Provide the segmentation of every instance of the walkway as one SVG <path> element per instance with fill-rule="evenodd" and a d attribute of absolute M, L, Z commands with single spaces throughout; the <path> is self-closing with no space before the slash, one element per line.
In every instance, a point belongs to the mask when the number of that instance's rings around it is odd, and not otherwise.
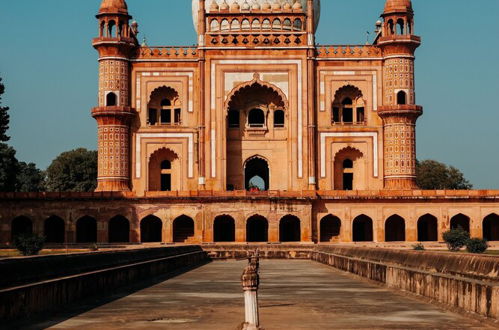
<path fill-rule="evenodd" d="M 487 329 L 484 325 L 456 314 L 444 311 L 434 306 L 351 277 L 324 265 L 309 261 L 287 260 L 264 260 L 261 265 L 261 289 L 260 294 L 262 326 L 267 330 L 282 329 L 477 329 Z M 242 291 L 239 279 L 246 261 L 215 262 L 168 280 L 122 297 L 117 296 L 105 302 L 96 302 L 67 311 L 49 323 L 36 324 L 35 328 L 48 327 L 55 329 L 192 329 L 234 330 L 243 319 Z"/>

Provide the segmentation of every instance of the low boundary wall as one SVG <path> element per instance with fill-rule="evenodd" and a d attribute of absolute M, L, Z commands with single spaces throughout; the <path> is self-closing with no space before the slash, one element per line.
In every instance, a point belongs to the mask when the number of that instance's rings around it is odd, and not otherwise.
<path fill-rule="evenodd" d="M 328 265 L 333 267 L 383 284 L 390 288 L 398 289 L 416 294 L 446 305 L 452 308 L 457 308 L 493 319 L 499 319 L 499 259 L 495 257 L 441 253 L 406 251 L 399 251 L 383 249 L 335 248 L 319 248 L 313 251 L 312 260 Z"/>
<path fill-rule="evenodd" d="M 116 266 L 118 254 L 110 252 L 99 255 L 75 255 L 71 257 L 78 257 L 78 262 L 69 263 L 65 271 L 73 272 L 77 269 L 76 264 L 80 264 L 82 269 L 92 266 L 91 262 L 100 259 L 99 268 L 93 270 L 70 275 L 60 275 L 64 272 L 54 270 L 55 277 L 47 278 L 47 272 L 43 267 L 31 268 L 37 264 L 44 264 L 35 257 L 8 260 L 13 264 L 25 264 L 24 269 L 29 269 L 36 277 L 39 270 L 44 278 L 43 280 L 6 288 L 0 289 L 0 320 L 11 320 L 34 315 L 84 298 L 113 292 L 115 289 L 166 274 L 201 265 L 208 261 L 207 255 L 200 247 L 194 247 L 149 249 L 141 250 L 132 250 L 121 253 L 121 257 L 128 258 L 128 263 Z M 56 261 L 62 262 L 70 256 L 51 256 Z M 148 250 L 156 250 L 151 252 L 154 258 L 146 258 L 143 252 Z M 49 258 L 44 265 L 50 265 L 50 256 L 40 258 L 41 259 Z M 140 257 L 148 261 L 136 261 Z M 114 261 L 106 264 L 103 260 Z"/>

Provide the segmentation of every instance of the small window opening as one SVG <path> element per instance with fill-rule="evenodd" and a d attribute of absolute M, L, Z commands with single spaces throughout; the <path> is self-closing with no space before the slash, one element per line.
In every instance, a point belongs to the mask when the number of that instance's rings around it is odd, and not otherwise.
<path fill-rule="evenodd" d="M 171 124 L 171 109 L 161 109 L 161 124 Z"/>
<path fill-rule="evenodd" d="M 160 105 L 163 107 L 164 106 L 171 106 L 171 101 L 167 99 L 163 99 L 165 100 L 162 100 Z"/>
<path fill-rule="evenodd" d="M 353 167 L 353 161 L 349 159 L 345 159 L 343 162 L 343 168 L 346 169 L 352 169 Z"/>
<path fill-rule="evenodd" d="M 148 120 L 149 124 L 152 125 L 156 125 L 157 123 L 157 109 L 151 109 L 153 108 L 149 109 Z"/>
<path fill-rule="evenodd" d="M 285 116 L 284 111 L 280 110 L 276 110 L 274 113 L 274 127 L 276 127 L 280 128 L 284 127 L 285 121 Z"/>
<path fill-rule="evenodd" d="M 175 124 L 181 124 L 181 109 L 177 108 L 175 109 L 174 110 L 174 120 Z"/>
<path fill-rule="evenodd" d="M 229 110 L 228 115 L 229 128 L 239 128 L 240 124 L 240 122 L 239 111 L 235 110 Z"/>
<path fill-rule="evenodd" d="M 117 104 L 117 97 L 115 93 L 111 92 L 106 95 L 106 106 L 116 106 Z"/>
<path fill-rule="evenodd" d="M 161 165 L 161 169 L 164 170 L 170 170 L 171 168 L 171 162 L 169 160 L 165 160 L 163 161 L 162 161 Z"/>
<path fill-rule="evenodd" d="M 365 111 L 363 107 L 359 107 L 361 108 L 357 108 L 357 123 L 364 123 L 365 121 Z"/>
<path fill-rule="evenodd" d="M 340 117 L 340 109 L 337 107 L 333 107 L 333 123 L 339 123 L 341 122 Z"/>
<path fill-rule="evenodd" d="M 112 38 L 116 36 L 116 25 L 114 21 L 110 21 L 108 24 L 108 37 Z"/>
<path fill-rule="evenodd" d="M 353 103 L 352 99 L 347 97 L 347 98 L 344 99 L 342 103 L 344 105 L 352 105 Z"/>
<path fill-rule="evenodd" d="M 394 28 L 394 24 L 392 20 L 389 20 L 388 23 L 388 27 L 389 31 L 388 31 L 390 35 L 393 35 L 395 33 Z"/>
<path fill-rule="evenodd" d="M 400 19 L 397 22 L 397 34 L 400 35 L 404 35 L 405 33 L 405 24 L 404 20 Z"/>
<path fill-rule="evenodd" d="M 399 105 L 403 105 L 407 104 L 407 96 L 405 92 L 403 91 L 399 91 L 397 94 L 397 104 Z"/>
<path fill-rule="evenodd" d="M 264 112 L 260 109 L 253 109 L 249 112 L 248 119 L 248 123 L 250 127 L 264 127 L 265 123 L 265 117 Z"/>
<path fill-rule="evenodd" d="M 351 108 L 344 108 L 343 111 L 343 122 L 346 123 L 353 123 L 353 109 Z"/>

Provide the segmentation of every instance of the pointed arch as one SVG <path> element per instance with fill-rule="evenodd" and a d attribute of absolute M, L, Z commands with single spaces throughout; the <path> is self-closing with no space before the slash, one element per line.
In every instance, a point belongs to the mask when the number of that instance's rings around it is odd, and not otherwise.
<path fill-rule="evenodd" d="M 300 219 L 296 216 L 292 215 L 286 215 L 280 219 L 279 224 L 279 242 L 297 242 L 301 241 L 301 223 Z"/>
<path fill-rule="evenodd" d="M 177 191 L 181 189 L 181 183 L 182 173 L 178 154 L 170 148 L 163 147 L 156 150 L 149 156 L 148 165 L 148 191 Z"/>
<path fill-rule="evenodd" d="M 436 217 L 430 214 L 425 214 L 419 218 L 417 223 L 418 237 L 418 241 L 438 241 L 438 221 Z"/>
<path fill-rule="evenodd" d="M 338 151 L 334 156 L 334 162 L 333 167 L 334 171 L 333 176 L 335 190 L 360 190 L 366 187 L 362 186 L 365 177 L 366 167 L 362 161 L 364 157 L 363 153 L 357 149 L 349 146 Z"/>
<path fill-rule="evenodd" d="M 184 243 L 190 239 L 194 237 L 195 230 L 195 226 L 194 221 L 190 216 L 182 215 L 178 217 L 173 221 L 173 242 Z"/>
<path fill-rule="evenodd" d="M 488 241 L 499 241 L 499 215 L 495 213 L 492 213 L 484 218 L 482 225 L 483 234 L 483 238 L 487 240 Z"/>
<path fill-rule="evenodd" d="M 111 243 L 126 243 L 130 241 L 130 224 L 129 220 L 125 217 L 121 215 L 117 215 L 109 220 L 108 227 L 108 241 Z"/>
<path fill-rule="evenodd" d="M 246 242 L 268 242 L 268 220 L 264 217 L 260 215 L 254 215 L 247 219 L 246 224 Z"/>
<path fill-rule="evenodd" d="M 235 242 L 235 221 L 233 217 L 225 214 L 215 217 L 213 226 L 214 242 Z"/>
<path fill-rule="evenodd" d="M 330 214 L 323 217 L 320 221 L 320 242 L 330 242 L 339 237 L 341 229 L 341 221 L 339 217 Z"/>
<path fill-rule="evenodd" d="M 460 228 L 469 233 L 470 231 L 470 219 L 467 215 L 460 213 L 451 218 L 450 223 L 450 228 L 452 229 L 456 229 Z"/>
<path fill-rule="evenodd" d="M 285 94 L 280 88 L 275 85 L 261 80 L 259 74 L 255 74 L 253 80 L 242 83 L 232 89 L 228 95 L 225 102 L 224 107 L 227 110 L 232 108 L 231 106 L 234 102 L 237 95 L 243 92 L 252 88 L 261 88 L 268 91 L 268 92 L 275 93 L 280 97 L 278 104 L 274 104 L 278 107 L 282 107 L 288 110 L 288 100 Z"/>
<path fill-rule="evenodd" d="M 162 242 L 162 229 L 163 225 L 161 219 L 156 216 L 152 215 L 148 215 L 141 220 L 140 225 L 141 242 Z"/>
<path fill-rule="evenodd" d="M 55 215 L 48 217 L 44 222 L 44 234 L 47 243 L 64 243 L 65 239 L 65 223 L 63 219 Z"/>
<path fill-rule="evenodd" d="M 404 218 L 396 214 L 389 217 L 385 222 L 385 242 L 401 241 L 405 241 L 405 229 L 406 227 Z"/>
<path fill-rule="evenodd" d="M 255 155 L 250 157 L 245 161 L 243 165 L 244 171 L 244 176 L 245 186 L 246 190 L 250 190 L 253 186 L 262 190 L 268 190 L 270 186 L 270 170 L 269 161 L 264 157 L 260 155 Z M 263 182 L 254 183 L 253 180 L 258 180 L 259 177 Z"/>

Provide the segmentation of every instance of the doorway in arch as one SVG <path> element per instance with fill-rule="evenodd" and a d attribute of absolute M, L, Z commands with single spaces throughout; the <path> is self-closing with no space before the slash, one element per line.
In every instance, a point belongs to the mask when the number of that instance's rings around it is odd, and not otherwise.
<path fill-rule="evenodd" d="M 246 190 L 250 190 L 255 189 L 263 191 L 269 190 L 269 178 L 270 174 L 269 167 L 267 161 L 261 158 L 257 157 L 253 157 L 246 162 L 245 167 L 245 186 Z"/>

